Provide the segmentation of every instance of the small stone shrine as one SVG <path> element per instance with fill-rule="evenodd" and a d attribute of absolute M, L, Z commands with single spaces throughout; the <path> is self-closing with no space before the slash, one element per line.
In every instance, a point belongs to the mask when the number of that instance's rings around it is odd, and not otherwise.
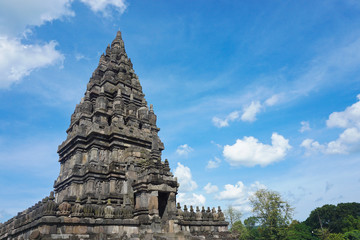
<path fill-rule="evenodd" d="M 100 59 L 99 64 L 89 81 L 86 92 L 71 117 L 71 122 L 67 132 L 67 139 L 58 147 L 59 161 L 61 166 L 59 175 L 54 184 L 54 191 L 50 195 L 6 222 L 0 225 L 0 240 L 11 239 L 21 240 L 30 239 L 69 239 L 73 240 L 88 239 L 119 239 L 123 240 L 148 239 L 233 239 L 227 228 L 228 224 L 221 209 L 187 206 L 182 207 L 175 201 L 179 185 L 176 179 L 170 171 L 168 160 L 161 161 L 161 152 L 165 148 L 158 136 L 159 129 L 156 124 L 157 119 L 152 105 L 148 108 L 138 77 L 134 72 L 132 64 L 126 53 L 120 31 Z"/>

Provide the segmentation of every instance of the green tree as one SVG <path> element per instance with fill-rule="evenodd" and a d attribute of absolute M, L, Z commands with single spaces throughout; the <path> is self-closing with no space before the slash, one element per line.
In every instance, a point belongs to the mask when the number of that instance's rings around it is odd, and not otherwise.
<path fill-rule="evenodd" d="M 333 205 L 327 204 L 312 211 L 309 216 L 306 220 L 305 223 L 313 229 L 317 229 L 326 228 L 332 233 L 343 233 L 347 231 L 359 229 L 360 225 L 360 203 L 339 203 L 337 206 Z"/>
<path fill-rule="evenodd" d="M 229 222 L 230 228 L 231 228 L 233 224 L 241 219 L 242 213 L 238 210 L 234 208 L 234 207 L 230 205 L 224 212 L 226 220 Z"/>
<path fill-rule="evenodd" d="M 237 236 L 239 240 L 247 240 L 249 239 L 248 232 L 247 228 L 242 224 L 241 220 L 234 222 L 230 230 L 233 233 Z"/>
<path fill-rule="evenodd" d="M 340 233 L 332 233 L 330 234 L 328 239 L 331 240 L 346 240 L 344 237 L 344 235 Z"/>
<path fill-rule="evenodd" d="M 258 224 L 258 218 L 253 216 L 251 216 L 244 220 L 244 224 L 246 228 L 250 229 L 255 228 Z"/>
<path fill-rule="evenodd" d="M 246 240 L 254 240 L 261 239 L 258 223 L 258 221 L 257 217 L 251 216 L 244 220 L 244 225 L 247 230 L 247 236 Z"/>
<path fill-rule="evenodd" d="M 286 234 L 286 229 L 292 219 L 293 209 L 288 202 L 284 201 L 281 197 L 279 193 L 270 190 L 260 189 L 250 199 L 251 204 L 253 208 L 252 212 L 253 211 L 258 219 L 261 227 L 262 237 L 266 239 L 284 239 Z"/>
<path fill-rule="evenodd" d="M 315 229 L 314 232 L 315 235 L 318 236 L 319 239 L 324 240 L 329 240 L 330 234 L 331 234 L 328 228 L 320 228 L 322 229 L 318 228 L 320 229 Z"/>
<path fill-rule="evenodd" d="M 286 240 L 300 240 L 298 239 L 305 240 L 317 240 L 318 238 L 312 233 L 311 228 L 304 223 L 300 223 L 299 221 L 295 220 L 290 224 L 290 225 L 288 229 L 287 228 Z"/>
<path fill-rule="evenodd" d="M 324 228 L 332 230 L 330 227 L 332 224 L 336 219 L 336 206 L 334 205 L 327 204 L 323 206 L 312 211 L 309 216 L 306 220 L 305 223 L 313 229 L 320 229 Z"/>
<path fill-rule="evenodd" d="M 347 240 L 360 240 L 360 230 L 353 230 L 349 232 L 347 232 L 344 234 L 344 238 Z"/>
<path fill-rule="evenodd" d="M 351 215 L 349 215 L 341 219 L 341 223 L 340 224 L 342 233 L 343 232 L 349 232 L 353 230 L 360 230 L 360 217 L 355 217 Z"/>

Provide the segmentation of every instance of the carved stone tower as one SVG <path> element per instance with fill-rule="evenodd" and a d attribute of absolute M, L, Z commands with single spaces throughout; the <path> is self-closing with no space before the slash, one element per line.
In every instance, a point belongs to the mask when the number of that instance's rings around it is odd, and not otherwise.
<path fill-rule="evenodd" d="M 67 132 L 67 139 L 58 147 L 59 161 L 61 166 L 59 175 L 54 184 L 54 193 L 16 216 L 0 226 L 0 240 L 7 239 L 144 239 L 200 239 L 232 239 L 220 208 L 218 210 L 202 207 L 202 211 L 197 207 L 195 212 L 193 207 L 181 209 L 180 204 L 176 205 L 176 196 L 179 185 L 170 171 L 168 160 L 161 161 L 161 153 L 164 147 L 158 136 L 159 129 L 156 124 L 156 117 L 152 105 L 148 108 L 138 77 L 134 72 L 132 64 L 126 53 L 120 31 L 100 59 L 99 64 L 89 81 L 86 92 L 71 117 L 71 122 Z"/>
<path fill-rule="evenodd" d="M 84 203 L 88 198 L 93 202 L 110 200 L 111 203 L 127 204 L 134 207 L 134 216 L 139 216 L 145 219 L 149 216 L 155 216 L 173 218 L 176 211 L 175 200 L 178 185 L 170 171 L 168 161 L 161 162 L 161 152 L 164 147 L 158 136 L 159 129 L 156 125 L 156 117 L 151 104 L 149 109 L 137 76 L 134 72 L 132 64 L 125 51 L 124 44 L 119 31 L 115 39 L 100 58 L 99 64 L 89 81 L 85 95 L 76 107 L 72 116 L 67 138 L 59 147 L 58 151 L 61 165 L 60 173 L 54 185 L 56 200 L 58 202 L 74 200 L 78 197 Z"/>

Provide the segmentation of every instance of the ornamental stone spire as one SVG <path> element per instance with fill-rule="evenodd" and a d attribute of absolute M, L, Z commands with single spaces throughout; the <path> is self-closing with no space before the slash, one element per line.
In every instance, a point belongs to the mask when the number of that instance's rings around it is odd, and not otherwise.
<path fill-rule="evenodd" d="M 90 79 L 83 97 L 71 116 L 70 127 L 66 130 L 67 138 L 58 148 L 60 172 L 54 184 L 54 191 L 50 195 L 3 224 L 0 224 L 0 240 L 11 239 L 92 239 L 172 239 L 176 240 L 195 239 L 234 239 L 228 231 L 221 210 L 211 212 L 209 207 L 207 213 L 194 212 L 193 205 L 188 212 L 186 205 L 181 211 L 180 203 L 176 208 L 176 197 L 179 184 L 171 172 L 168 160 L 161 161 L 161 152 L 165 148 L 158 135 L 159 129 L 156 124 L 157 117 L 152 105 L 148 106 L 138 78 L 134 71 L 131 61 L 127 56 L 121 34 L 119 31 L 112 43 L 107 47 Z"/>
<path fill-rule="evenodd" d="M 109 180 L 110 168 L 114 165 L 136 165 L 151 161 L 152 152 L 156 152 L 157 160 L 161 161 L 161 151 L 165 148 L 158 136 L 159 129 L 156 125 L 156 116 L 151 105 L 151 110 L 149 111 L 138 77 L 134 72 L 132 64 L 126 53 L 120 30 L 111 44 L 106 49 L 106 54 L 101 55 L 98 66 L 93 73 L 81 102 L 77 105 L 71 117 L 71 122 L 67 132 L 67 139 L 58 147 L 61 167 L 60 173 L 54 185 L 58 202 L 68 198 L 72 198 L 74 193 L 80 193 L 83 199 L 101 192 L 104 198 L 118 194 L 111 191 L 113 187 Z M 114 200 L 124 201 L 122 192 Z M 133 193 L 129 194 L 126 190 L 129 199 L 133 202 Z M 102 185 L 101 191 L 96 187 Z M 115 181 L 121 175 L 114 177 Z M 101 175 L 97 174 L 101 169 Z M 88 179 L 91 174 L 91 180 Z"/>

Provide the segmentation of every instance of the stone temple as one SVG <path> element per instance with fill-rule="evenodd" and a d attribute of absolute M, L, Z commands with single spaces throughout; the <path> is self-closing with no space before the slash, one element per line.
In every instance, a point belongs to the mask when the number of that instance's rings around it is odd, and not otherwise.
<path fill-rule="evenodd" d="M 71 117 L 71 122 L 67 132 L 67 139 L 58 147 L 59 161 L 61 166 L 59 175 L 54 184 L 54 191 L 50 195 L 6 222 L 0 225 L 0 240 L 11 239 L 23 240 L 28 239 L 99 239 L 134 239 L 233 239 L 227 228 L 228 224 L 221 209 L 187 206 L 182 207 L 175 201 L 179 184 L 170 170 L 168 160 L 161 161 L 161 152 L 165 148 L 158 136 L 159 129 L 156 124 L 157 119 L 152 106 L 148 107 L 138 77 L 134 72 L 132 64 L 126 53 L 120 31 L 115 38 L 100 58 L 99 64 L 89 81 L 86 92 Z"/>

